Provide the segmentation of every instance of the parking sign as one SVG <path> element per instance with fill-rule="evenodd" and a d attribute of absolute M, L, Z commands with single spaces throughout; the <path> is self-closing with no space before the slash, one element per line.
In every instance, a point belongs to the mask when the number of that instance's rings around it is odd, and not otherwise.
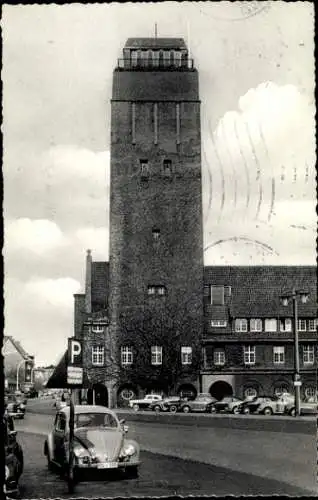
<path fill-rule="evenodd" d="M 77 386 L 82 385 L 83 381 L 83 373 L 82 358 L 83 360 L 82 351 L 82 343 L 80 340 L 73 338 L 68 338 L 68 355 L 67 378 L 67 383 L 71 385 Z"/>

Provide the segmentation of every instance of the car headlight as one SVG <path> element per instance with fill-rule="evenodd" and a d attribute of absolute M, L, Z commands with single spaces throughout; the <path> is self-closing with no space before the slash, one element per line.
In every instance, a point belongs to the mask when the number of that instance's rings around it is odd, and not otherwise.
<path fill-rule="evenodd" d="M 121 456 L 126 457 L 134 455 L 136 453 L 136 449 L 134 445 L 130 443 L 126 444 L 125 444 L 121 451 Z"/>
<path fill-rule="evenodd" d="M 8 466 L 6 464 L 5 469 L 5 479 L 8 479 L 10 475 L 10 470 Z"/>

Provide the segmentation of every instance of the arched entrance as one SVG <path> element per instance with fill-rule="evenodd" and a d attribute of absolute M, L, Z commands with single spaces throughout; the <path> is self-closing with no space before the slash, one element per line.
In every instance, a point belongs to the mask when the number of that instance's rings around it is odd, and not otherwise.
<path fill-rule="evenodd" d="M 187 398 L 189 400 L 193 400 L 195 399 L 197 395 L 197 391 L 193 385 L 191 384 L 182 384 L 178 389 L 177 393 L 179 397 L 183 398 Z"/>
<path fill-rule="evenodd" d="M 233 388 L 228 382 L 221 380 L 212 384 L 209 391 L 212 397 L 217 398 L 215 399 L 220 400 L 224 397 L 233 395 Z"/>
<path fill-rule="evenodd" d="M 97 384 L 93 384 L 93 385 L 87 392 L 87 403 L 92 405 L 94 404 L 95 405 L 108 406 L 108 393 L 107 389 L 104 384 L 98 383 Z"/>
<path fill-rule="evenodd" d="M 130 384 L 126 384 L 121 386 L 120 386 L 117 392 L 117 402 L 118 406 L 123 407 L 128 407 L 129 403 L 129 400 L 132 399 L 136 398 L 138 393 L 136 388 L 132 385 Z"/>

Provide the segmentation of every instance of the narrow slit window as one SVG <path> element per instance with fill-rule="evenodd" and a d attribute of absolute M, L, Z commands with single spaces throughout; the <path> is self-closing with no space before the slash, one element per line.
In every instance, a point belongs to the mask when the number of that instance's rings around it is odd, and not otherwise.
<path fill-rule="evenodd" d="M 172 164 L 171 160 L 164 160 L 163 163 L 163 173 L 165 177 L 170 177 L 172 173 Z"/>
<path fill-rule="evenodd" d="M 148 179 L 149 175 L 149 169 L 148 160 L 140 160 L 140 168 L 141 178 L 144 179 Z"/>
<path fill-rule="evenodd" d="M 156 228 L 155 227 L 152 231 L 153 242 L 154 241 L 159 241 L 160 237 L 160 230 Z"/>

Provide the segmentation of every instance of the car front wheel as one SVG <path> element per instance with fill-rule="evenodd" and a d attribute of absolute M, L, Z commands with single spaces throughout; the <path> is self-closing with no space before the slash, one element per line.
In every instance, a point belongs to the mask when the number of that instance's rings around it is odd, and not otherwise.
<path fill-rule="evenodd" d="M 269 407 L 267 407 L 263 410 L 263 414 L 266 415 L 271 415 L 273 414 L 273 410 Z"/>
<path fill-rule="evenodd" d="M 173 413 L 176 413 L 177 411 L 177 406 L 175 405 L 171 405 L 169 411 Z"/>
<path fill-rule="evenodd" d="M 154 411 L 158 413 L 158 411 L 159 413 L 161 409 L 159 405 L 155 405 L 154 407 Z"/>
<path fill-rule="evenodd" d="M 190 411 L 190 407 L 187 405 L 183 407 L 182 410 L 184 413 L 189 413 Z"/>
<path fill-rule="evenodd" d="M 249 414 L 250 412 L 249 408 L 244 408 L 243 413 L 245 414 Z"/>
<path fill-rule="evenodd" d="M 293 416 L 293 418 L 296 414 L 296 410 L 297 409 L 293 408 L 289 411 L 290 416 Z"/>
<path fill-rule="evenodd" d="M 139 405 L 138 404 L 134 404 L 133 406 L 133 410 L 136 411 L 140 410 L 139 409 Z"/>
<path fill-rule="evenodd" d="M 233 408 L 232 411 L 233 414 L 239 414 L 240 411 L 238 407 L 237 406 Z"/>

